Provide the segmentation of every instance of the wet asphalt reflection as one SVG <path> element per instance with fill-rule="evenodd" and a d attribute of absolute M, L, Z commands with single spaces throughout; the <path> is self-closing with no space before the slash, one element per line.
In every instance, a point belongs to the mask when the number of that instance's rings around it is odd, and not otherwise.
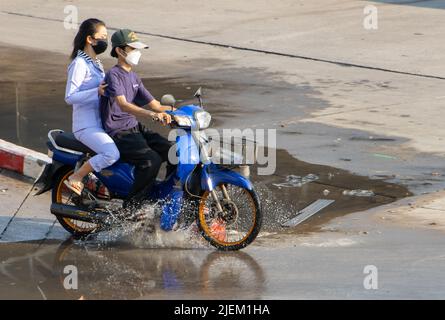
<path fill-rule="evenodd" d="M 263 291 L 263 285 L 265 280 L 263 270 L 256 260 L 246 252 L 219 252 L 212 250 L 136 249 L 129 247 L 100 246 L 94 243 L 80 243 L 69 239 L 62 243 L 47 243 L 41 247 L 38 243 L 4 244 L 0 247 L 0 286 L 5 290 L 0 290 L 0 299 L 136 299 L 140 298 L 161 299 L 178 299 L 185 296 L 192 298 L 207 299 L 260 299 Z M 71 280 L 73 265 L 76 269 L 76 284 Z"/>

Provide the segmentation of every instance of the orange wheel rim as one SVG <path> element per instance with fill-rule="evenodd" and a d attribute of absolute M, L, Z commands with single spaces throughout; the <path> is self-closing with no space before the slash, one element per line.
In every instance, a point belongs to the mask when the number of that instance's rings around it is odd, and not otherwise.
<path fill-rule="evenodd" d="M 68 218 L 63 218 L 63 221 L 70 227 L 77 232 L 90 232 L 97 228 L 95 227 L 83 227 L 78 225 L 74 222 L 75 220 Z M 63 188 L 69 189 L 64 185 L 63 181 L 64 181 L 74 172 L 71 170 L 64 175 L 59 184 L 57 187 L 56 198 L 56 202 L 59 203 L 63 203 L 62 194 Z"/>
<path fill-rule="evenodd" d="M 237 241 L 229 242 L 222 240 L 222 236 L 220 232 L 216 232 L 216 237 L 212 236 L 213 232 L 212 228 L 208 224 L 205 217 L 205 210 L 206 206 L 205 203 L 209 195 L 208 191 L 205 192 L 200 201 L 199 208 L 199 220 L 201 225 L 204 232 L 208 235 L 218 244 L 222 246 L 231 246 L 240 244 L 246 240 L 251 234 L 256 224 L 257 217 L 257 213 L 255 205 L 251 195 L 247 190 L 243 189 L 243 192 L 246 193 L 247 197 L 250 201 L 251 207 L 254 211 L 253 214 L 252 225 L 249 230 L 243 238 Z M 227 233 L 225 238 L 227 239 Z"/>

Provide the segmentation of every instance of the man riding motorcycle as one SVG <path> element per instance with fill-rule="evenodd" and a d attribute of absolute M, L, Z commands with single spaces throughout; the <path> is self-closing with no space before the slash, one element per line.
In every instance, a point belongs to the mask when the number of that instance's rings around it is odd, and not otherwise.
<path fill-rule="evenodd" d="M 161 163 L 168 160 L 168 152 L 172 144 L 166 139 L 157 133 L 151 131 L 137 120 L 136 116 L 153 118 L 165 125 L 171 123 L 171 117 L 165 111 L 174 109 L 169 106 L 164 106 L 154 98 L 144 86 L 138 75 L 131 69 L 138 64 L 142 49 L 148 48 L 148 46 L 140 42 L 136 34 L 128 29 L 116 30 L 111 39 L 112 45 L 111 55 L 117 59 L 117 64 L 106 73 L 105 80 L 107 87 L 105 94 L 101 99 L 100 106 L 102 121 L 104 129 L 113 139 L 119 150 L 122 160 L 135 166 L 135 180 L 128 197 L 124 203 L 124 207 L 137 206 L 149 192 L 152 187 L 161 165 Z M 172 168 L 169 164 L 167 172 L 171 172 Z M 141 106 L 148 107 L 149 111 Z"/>

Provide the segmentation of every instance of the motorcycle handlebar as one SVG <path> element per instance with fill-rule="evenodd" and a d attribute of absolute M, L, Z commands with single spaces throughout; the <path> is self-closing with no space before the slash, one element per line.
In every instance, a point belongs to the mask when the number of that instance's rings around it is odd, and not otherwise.
<path fill-rule="evenodd" d="M 173 127 L 177 126 L 177 122 L 175 121 L 174 116 L 171 112 L 166 112 L 166 113 L 171 115 L 171 121 L 168 125 L 171 127 Z M 158 118 L 154 117 L 152 117 L 152 120 L 155 122 L 160 122 L 162 121 Z"/>

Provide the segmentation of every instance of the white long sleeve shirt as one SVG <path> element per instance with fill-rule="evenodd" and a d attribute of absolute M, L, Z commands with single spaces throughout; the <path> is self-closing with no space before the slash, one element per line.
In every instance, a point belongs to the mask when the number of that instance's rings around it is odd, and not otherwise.
<path fill-rule="evenodd" d="M 97 127 L 102 128 L 102 124 L 100 116 L 98 87 L 103 80 L 105 75 L 102 67 L 99 61 L 95 62 L 87 55 L 83 51 L 79 51 L 77 56 L 68 67 L 68 75 L 65 96 L 66 103 L 73 106 L 72 131 L 76 132 L 86 128 Z"/>

